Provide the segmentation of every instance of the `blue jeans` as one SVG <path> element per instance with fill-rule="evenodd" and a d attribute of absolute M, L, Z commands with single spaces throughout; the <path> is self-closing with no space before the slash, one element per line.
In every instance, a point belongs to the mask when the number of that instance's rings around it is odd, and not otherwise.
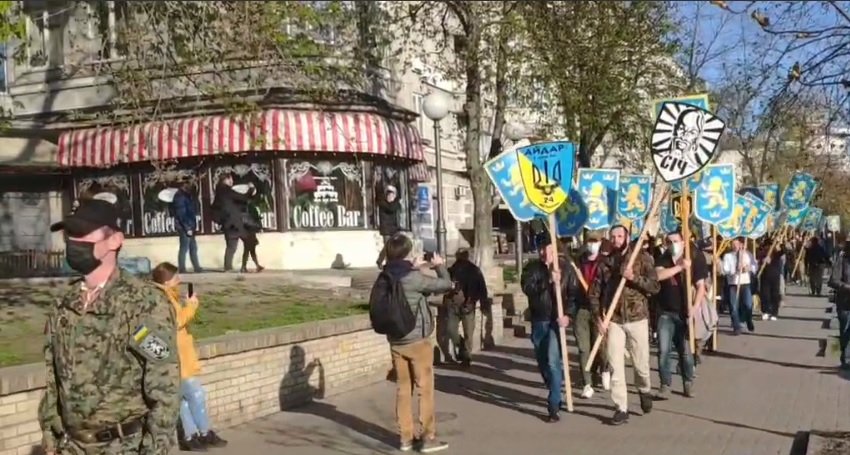
<path fill-rule="evenodd" d="M 741 319 L 743 316 L 743 322 L 748 323 L 752 323 L 753 301 L 751 288 L 749 284 L 740 287 L 740 295 L 739 297 L 738 286 L 734 285 L 729 286 L 730 315 L 731 317 L 733 330 L 737 332 L 741 330 Z"/>
<path fill-rule="evenodd" d="M 676 349 L 679 359 L 683 381 L 689 382 L 694 380 L 694 361 L 688 338 L 688 323 L 675 313 L 664 312 L 660 315 L 657 326 L 659 351 L 658 358 L 660 379 L 662 385 L 672 386 L 672 371 L 671 367 L 672 348 Z"/>
<path fill-rule="evenodd" d="M 210 430 L 209 421 L 206 404 L 206 393 L 198 378 L 192 378 L 182 380 L 181 393 L 181 400 L 180 417 L 184 433 L 184 437 L 188 439 L 197 434 L 205 435 Z"/>
<path fill-rule="evenodd" d="M 542 321 L 531 321 L 531 338 L 539 370 L 549 390 L 548 399 L 548 410 L 551 414 L 560 410 L 562 399 L 561 391 L 564 379 L 563 368 L 559 340 L 559 330 L 556 322 Z"/>
<path fill-rule="evenodd" d="M 198 257 L 198 251 L 196 239 L 193 232 L 193 236 L 189 236 L 186 231 L 178 228 L 179 242 L 178 265 L 179 272 L 184 273 L 186 272 L 186 254 L 189 253 L 193 268 L 193 271 L 197 273 L 202 271 Z"/>
<path fill-rule="evenodd" d="M 839 310 L 837 313 L 839 324 L 839 335 L 840 357 L 840 361 L 842 365 L 847 363 L 846 353 L 847 347 L 850 342 L 850 311 L 846 310 Z"/>

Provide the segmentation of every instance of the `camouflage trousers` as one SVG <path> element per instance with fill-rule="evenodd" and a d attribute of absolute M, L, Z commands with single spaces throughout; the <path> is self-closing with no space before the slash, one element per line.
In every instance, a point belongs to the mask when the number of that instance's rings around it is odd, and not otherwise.
<path fill-rule="evenodd" d="M 88 444 L 73 440 L 69 440 L 64 443 L 58 451 L 59 455 L 133 455 L 137 454 L 142 455 L 169 455 L 170 447 L 166 448 L 156 448 L 152 438 L 149 433 L 139 433 L 105 443 L 96 443 Z"/>

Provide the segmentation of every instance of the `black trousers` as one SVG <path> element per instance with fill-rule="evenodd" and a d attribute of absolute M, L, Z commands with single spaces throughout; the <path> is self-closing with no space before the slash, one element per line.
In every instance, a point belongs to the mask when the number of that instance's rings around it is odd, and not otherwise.
<path fill-rule="evenodd" d="M 763 276 L 760 280 L 760 285 L 759 294 L 762 313 L 774 316 L 778 316 L 779 306 L 781 299 L 781 284 L 780 277 L 771 277 Z"/>
<path fill-rule="evenodd" d="M 226 244 L 224 258 L 224 270 L 228 271 L 233 269 L 233 261 L 239 241 L 239 237 L 225 235 L 225 240 Z"/>

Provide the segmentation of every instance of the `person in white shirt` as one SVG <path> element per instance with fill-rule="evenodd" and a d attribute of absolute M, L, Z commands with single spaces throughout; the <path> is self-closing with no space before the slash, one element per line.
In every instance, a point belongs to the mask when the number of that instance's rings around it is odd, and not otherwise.
<path fill-rule="evenodd" d="M 752 317 L 753 307 L 753 300 L 751 286 L 751 274 L 757 273 L 757 262 L 750 252 L 746 250 L 744 237 L 738 237 L 732 241 L 732 250 L 723 255 L 721 267 L 722 272 L 725 276 L 729 292 L 730 308 L 733 332 L 734 335 L 739 335 L 741 331 L 742 316 L 747 326 L 748 330 L 752 332 L 754 328 Z"/>

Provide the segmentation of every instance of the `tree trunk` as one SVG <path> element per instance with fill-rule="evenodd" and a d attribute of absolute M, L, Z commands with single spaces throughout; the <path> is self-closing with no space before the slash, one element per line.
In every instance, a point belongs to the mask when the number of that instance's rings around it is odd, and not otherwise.
<path fill-rule="evenodd" d="M 494 249 L 492 235 L 492 202 L 489 178 L 484 170 L 481 153 L 481 109 L 483 77 L 481 70 L 480 54 L 481 38 L 479 29 L 470 30 L 468 38 L 468 45 L 465 56 L 465 72 L 466 80 L 465 93 L 466 101 L 464 107 L 468 122 L 466 130 L 464 147 L 473 200 L 473 235 L 474 249 L 473 260 L 483 271 L 493 266 Z"/>

